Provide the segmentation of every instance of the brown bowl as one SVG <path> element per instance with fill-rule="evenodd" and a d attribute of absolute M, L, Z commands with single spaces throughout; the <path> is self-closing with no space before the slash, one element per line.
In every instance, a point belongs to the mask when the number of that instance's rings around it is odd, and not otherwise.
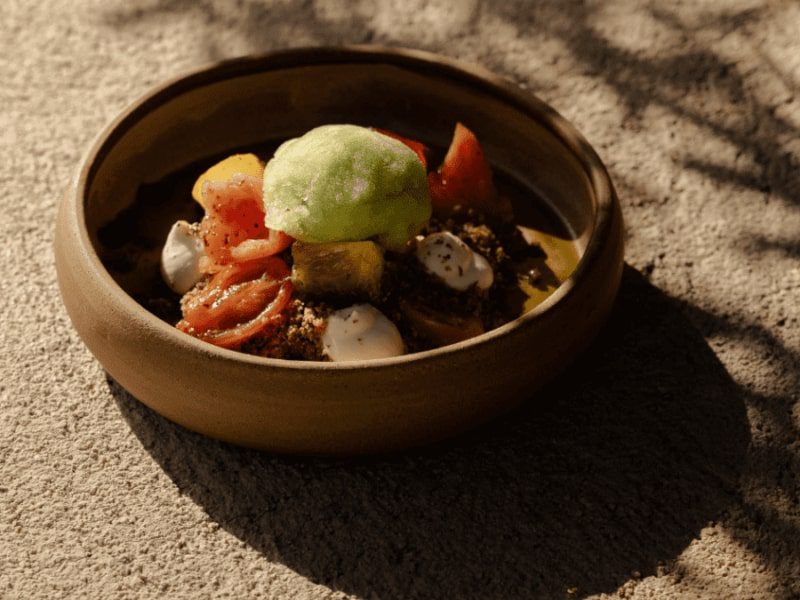
<path fill-rule="evenodd" d="M 350 454 L 393 450 L 436 441 L 473 427 L 517 405 L 564 368 L 588 344 L 608 314 L 619 285 L 623 260 L 622 217 L 608 173 L 594 151 L 574 128 L 546 104 L 485 70 L 424 52 L 370 47 L 289 50 L 216 64 L 166 84 L 135 103 L 99 136 L 61 204 L 57 221 L 55 249 L 59 286 L 73 324 L 93 354 L 116 380 L 141 401 L 170 420 L 207 435 L 250 447 L 293 453 Z M 574 271 L 548 299 L 516 320 L 470 340 L 442 348 L 389 359 L 351 363 L 304 362 L 261 358 L 215 347 L 177 331 L 134 300 L 128 281 L 113 277 L 103 263 L 98 231 L 122 210 L 130 206 L 141 187 L 200 160 L 244 147 L 296 136 L 319 124 L 349 122 L 385 127 L 444 148 L 458 119 L 475 130 L 494 168 L 529 192 L 528 202 L 542 203 L 566 225 L 580 258 Z"/>

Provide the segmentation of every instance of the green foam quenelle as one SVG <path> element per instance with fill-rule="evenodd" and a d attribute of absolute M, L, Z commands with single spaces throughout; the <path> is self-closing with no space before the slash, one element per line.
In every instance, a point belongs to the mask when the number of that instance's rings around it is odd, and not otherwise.
<path fill-rule="evenodd" d="M 281 145 L 266 166 L 264 173 L 264 201 L 267 227 L 282 231 L 303 242 L 316 243 L 374 239 L 389 250 L 402 250 L 409 239 L 416 235 L 430 218 L 431 204 L 425 169 L 414 152 L 401 142 L 368 128 L 352 125 L 326 125 L 314 129 Z"/>

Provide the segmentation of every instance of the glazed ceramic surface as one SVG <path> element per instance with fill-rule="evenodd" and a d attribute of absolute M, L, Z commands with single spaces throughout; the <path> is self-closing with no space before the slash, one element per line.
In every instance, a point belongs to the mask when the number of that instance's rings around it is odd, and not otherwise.
<path fill-rule="evenodd" d="M 422 52 L 368 47 L 294 50 L 221 63 L 172 82 L 149 94 L 125 112 L 99 137 L 61 203 L 57 222 L 55 250 L 60 289 L 74 326 L 105 369 L 138 399 L 166 417 L 193 430 L 234 443 L 281 452 L 347 454 L 386 451 L 433 442 L 476 426 L 527 399 L 586 347 L 609 312 L 619 285 L 623 257 L 621 212 L 607 172 L 591 147 L 564 119 L 539 100 L 483 70 Z M 473 339 L 439 349 L 382 360 L 352 363 L 302 362 L 260 358 L 214 347 L 181 333 L 143 308 L 130 296 L 136 279 L 115 279 L 103 265 L 98 231 L 132 203 L 141 187 L 207 157 L 300 135 L 316 125 L 347 122 L 385 128 L 445 148 L 456 120 L 470 124 L 495 169 L 530 192 L 530 202 L 541 202 L 564 223 L 581 258 L 575 270 L 547 300 L 511 323 Z"/>

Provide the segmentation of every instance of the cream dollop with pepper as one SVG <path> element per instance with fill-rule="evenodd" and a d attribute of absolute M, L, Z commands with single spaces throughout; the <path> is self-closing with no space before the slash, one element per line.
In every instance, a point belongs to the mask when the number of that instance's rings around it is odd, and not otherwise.
<path fill-rule="evenodd" d="M 334 312 L 328 317 L 325 331 L 322 337 L 323 351 L 334 362 L 344 361 L 366 360 L 393 357 L 404 354 L 404 346 L 402 338 L 396 326 L 380 311 L 370 304 L 365 303 L 351 306 Z"/>
<path fill-rule="evenodd" d="M 471 249 L 467 244 L 451 232 L 437 232 L 424 237 L 417 243 L 416 256 L 428 272 L 438 277 L 448 286 L 459 291 L 463 291 L 474 285 L 483 291 L 492 286 L 494 278 L 492 267 L 485 258 Z"/>

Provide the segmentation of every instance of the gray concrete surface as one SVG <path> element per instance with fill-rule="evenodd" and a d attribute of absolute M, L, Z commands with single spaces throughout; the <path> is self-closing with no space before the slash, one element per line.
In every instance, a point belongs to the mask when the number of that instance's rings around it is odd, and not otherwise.
<path fill-rule="evenodd" d="M 0 172 L 3 275 L 0 279 L 0 598 L 114 597 L 231 598 L 800 598 L 800 398 L 800 168 L 800 3 L 787 1 L 625 2 L 346 2 L 124 0 L 6 0 L 0 10 Z M 566 377 L 514 415 L 459 441 L 429 450 L 367 461 L 314 461 L 274 457 L 216 443 L 176 427 L 144 408 L 107 378 L 70 326 L 58 296 L 50 247 L 56 203 L 89 141 L 112 116 L 154 84 L 211 60 L 279 47 L 368 41 L 423 48 L 482 64 L 532 90 L 572 120 L 602 155 L 620 192 L 628 227 L 627 268 L 616 313 L 600 339 Z"/>

